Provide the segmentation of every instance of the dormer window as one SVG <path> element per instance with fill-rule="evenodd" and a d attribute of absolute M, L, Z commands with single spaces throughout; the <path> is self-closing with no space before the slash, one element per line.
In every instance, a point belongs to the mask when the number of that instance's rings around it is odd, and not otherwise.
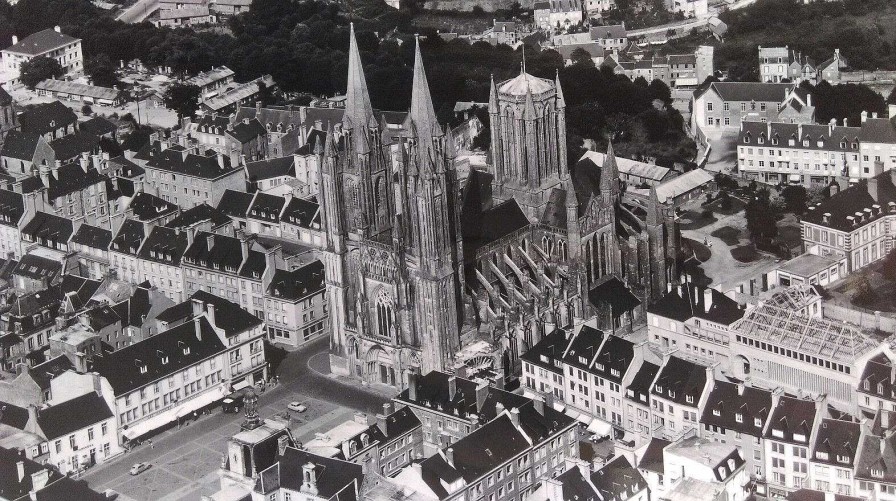
<path fill-rule="evenodd" d="M 617 369 L 611 369 L 611 375 L 618 377 L 620 375 L 620 371 Z"/>
<path fill-rule="evenodd" d="M 719 416 L 721 415 L 720 409 L 713 409 L 713 415 L 718 417 Z"/>
<path fill-rule="evenodd" d="M 663 391 L 663 389 L 661 385 L 655 385 L 655 389 L 658 393 L 662 393 Z"/>
<path fill-rule="evenodd" d="M 773 139 L 772 137 L 771 144 L 773 145 L 777 145 L 779 144 L 779 140 L 778 137 L 774 137 Z"/>
<path fill-rule="evenodd" d="M 743 141 L 745 144 L 749 144 L 750 140 L 749 134 L 744 136 Z"/>
<path fill-rule="evenodd" d="M 756 427 L 760 427 L 762 426 L 762 422 L 760 418 L 754 418 L 754 426 Z"/>
<path fill-rule="evenodd" d="M 694 396 L 692 395 L 687 395 L 686 398 L 686 402 L 690 404 L 693 404 L 694 402 Z"/>
<path fill-rule="evenodd" d="M 736 422 L 741 423 L 743 423 L 743 416 L 741 413 L 737 413 L 736 412 L 735 417 Z"/>
<path fill-rule="evenodd" d="M 669 390 L 668 395 L 669 393 L 669 397 L 674 399 L 676 396 L 676 394 L 674 390 Z"/>
<path fill-rule="evenodd" d="M 585 357 L 581 356 L 579 356 L 578 359 L 580 363 L 585 364 L 587 363 L 587 359 Z"/>
<path fill-rule="evenodd" d="M 872 468 L 871 471 L 871 476 L 877 478 L 883 478 L 884 474 L 883 470 L 882 470 L 878 468 Z"/>
<path fill-rule="evenodd" d="M 877 393 L 879 394 L 883 394 L 883 387 L 882 383 L 878 383 L 877 388 Z"/>
<path fill-rule="evenodd" d="M 848 464 L 850 461 L 850 457 L 845 455 L 839 455 L 838 453 L 837 457 L 837 461 L 840 463 Z"/>
<path fill-rule="evenodd" d="M 809 145 L 809 141 L 808 139 L 804 139 L 802 143 L 804 147 L 808 147 Z"/>
<path fill-rule="evenodd" d="M 598 364 L 595 364 L 596 369 L 600 371 L 604 371 L 605 369 L 604 365 L 600 363 L 596 363 Z M 661 390 L 657 390 L 660 391 L 661 393 Z"/>
<path fill-rule="evenodd" d="M 841 149 L 845 149 L 847 147 L 847 143 L 844 141 L 845 142 L 840 142 L 840 147 Z"/>
<path fill-rule="evenodd" d="M 827 452 L 821 451 L 816 451 L 815 455 L 817 459 L 824 460 L 828 460 L 829 457 Z"/>
<path fill-rule="evenodd" d="M 870 390 L 870 383 L 867 379 L 863 381 L 863 389 L 867 391 L 868 390 Z"/>

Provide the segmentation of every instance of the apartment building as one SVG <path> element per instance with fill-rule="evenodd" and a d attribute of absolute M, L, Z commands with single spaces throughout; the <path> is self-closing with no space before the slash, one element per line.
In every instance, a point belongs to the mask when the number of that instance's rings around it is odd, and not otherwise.
<path fill-rule="evenodd" d="M 809 486 L 810 447 L 814 443 L 824 409 L 824 400 L 818 401 L 783 395 L 777 399 L 771 412 L 764 436 L 766 479 L 768 483 L 770 495 L 786 496 L 791 491 Z"/>
<path fill-rule="evenodd" d="M 781 47 L 766 47 L 758 46 L 758 56 L 761 81 L 777 83 L 786 82 L 793 82 L 798 84 L 805 81 L 815 84 L 818 80 L 818 67 L 813 60 L 799 51 L 791 49 L 787 46 Z"/>
<path fill-rule="evenodd" d="M 896 216 L 896 175 L 892 170 L 858 183 L 842 191 L 833 184 L 829 198 L 811 207 L 801 221 L 804 251 L 823 256 L 847 257 L 847 268 L 842 276 L 864 267 L 884 257 L 892 248 L 892 232 L 895 227 L 891 222 Z"/>
<path fill-rule="evenodd" d="M 745 178 L 773 184 L 783 183 L 819 187 L 828 185 L 836 179 L 850 175 L 861 170 L 860 153 L 861 127 L 840 127 L 833 121 L 828 125 L 819 125 L 773 122 L 742 122 L 737 143 L 739 173 Z"/>
<path fill-rule="evenodd" d="M 712 82 L 701 86 L 696 90 L 692 99 L 692 127 L 705 128 L 709 127 L 732 131 L 739 130 L 742 121 L 772 122 L 777 121 L 780 113 L 784 109 L 786 100 L 794 93 L 806 94 L 792 83 L 723 82 Z M 806 113 L 799 121 L 811 124 L 814 120 L 814 109 L 812 113 Z M 805 107 L 808 96 L 801 98 L 801 109 Z"/>
<path fill-rule="evenodd" d="M 179 302 L 185 300 L 184 289 L 183 272 L 181 266 L 181 261 L 189 243 L 189 233 L 178 228 L 171 228 L 163 226 L 153 226 L 142 242 L 137 253 L 137 265 L 143 281 L 147 281 L 172 301 Z"/>
<path fill-rule="evenodd" d="M 185 208 L 189 208 L 205 203 L 215 207 L 226 189 L 241 190 L 245 189 L 245 181 L 242 170 L 238 164 L 240 159 L 218 154 L 209 154 L 200 153 L 176 144 L 169 146 L 165 140 L 150 143 L 135 155 L 133 161 L 145 169 L 145 181 L 148 190 L 155 190 L 165 200 Z"/>
<path fill-rule="evenodd" d="M 765 426 L 772 409 L 773 391 L 744 382 L 734 382 L 719 380 L 712 380 L 710 390 L 700 418 L 701 429 L 699 435 L 705 439 L 736 445 L 744 461 L 747 474 L 759 478 L 764 477 L 765 467 L 763 437 Z"/>
<path fill-rule="evenodd" d="M 663 451 L 664 472 L 668 472 L 668 489 L 662 499 L 686 499 L 697 492 L 703 495 L 702 499 L 713 499 L 735 501 L 743 501 L 748 498 L 748 493 L 744 487 L 748 479 L 743 458 L 735 446 L 718 442 L 713 442 L 697 437 L 689 437 L 666 446 Z"/>
<path fill-rule="evenodd" d="M 813 489 L 826 493 L 843 496 L 850 496 L 855 494 L 853 474 L 861 437 L 861 424 L 850 417 L 839 419 L 827 417 L 821 419 L 813 444 L 809 472 L 810 484 Z"/>
<path fill-rule="evenodd" d="M 536 2 L 533 7 L 535 24 L 539 29 L 551 32 L 555 30 L 564 30 L 582 23 L 584 19 L 584 12 L 581 0 L 547 0 Z"/>
<path fill-rule="evenodd" d="M 65 75 L 72 75 L 83 71 L 83 54 L 81 44 L 81 40 L 62 33 L 59 25 L 31 34 L 20 41 L 16 35 L 12 35 L 12 45 L 0 52 L 3 64 L 2 79 L 3 84 L 14 86 L 20 84 L 19 75 L 20 68 L 23 63 L 40 56 L 55 59 L 63 69 Z"/>
<path fill-rule="evenodd" d="M 694 432 L 699 428 L 699 418 L 713 378 L 713 371 L 711 367 L 701 365 L 673 355 L 666 358 L 653 384 L 650 399 L 654 434 L 671 439 L 676 439 Z"/>
<path fill-rule="evenodd" d="M 275 343 L 297 347 L 316 339 L 328 332 L 326 325 L 328 318 L 328 309 L 325 291 L 323 264 L 318 260 L 290 271 L 279 269 L 275 271 L 265 294 L 266 327 L 268 339 Z"/>

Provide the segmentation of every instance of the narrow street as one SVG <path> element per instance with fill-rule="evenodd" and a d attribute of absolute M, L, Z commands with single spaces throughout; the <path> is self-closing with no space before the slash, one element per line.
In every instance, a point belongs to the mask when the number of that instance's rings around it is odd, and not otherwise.
<path fill-rule="evenodd" d="M 95 490 L 113 489 L 119 494 L 119 501 L 196 500 L 219 489 L 217 471 L 224 457 L 227 439 L 238 432 L 243 414 L 224 413 L 218 409 L 181 428 L 174 428 L 152 437 L 152 446 L 147 442 L 107 464 L 96 466 L 82 477 Z M 328 376 L 328 339 L 324 336 L 297 351 L 288 353 L 277 370 L 281 383 L 259 395 L 259 413 L 263 418 L 287 411 L 286 406 L 291 401 L 305 402 L 309 410 L 301 414 L 293 414 L 292 431 L 297 441 L 308 441 L 318 433 L 352 417 L 355 412 L 377 413 L 389 399 L 385 396 L 357 385 L 346 384 Z M 137 476 L 129 475 L 128 470 L 136 462 L 152 463 L 152 468 Z"/>

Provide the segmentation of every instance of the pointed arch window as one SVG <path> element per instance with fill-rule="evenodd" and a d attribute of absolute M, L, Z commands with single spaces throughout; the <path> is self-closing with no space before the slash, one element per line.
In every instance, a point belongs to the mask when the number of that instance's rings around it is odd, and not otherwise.
<path fill-rule="evenodd" d="M 391 338 L 394 323 L 392 299 L 388 292 L 385 288 L 381 288 L 376 299 L 377 327 L 379 336 Z"/>

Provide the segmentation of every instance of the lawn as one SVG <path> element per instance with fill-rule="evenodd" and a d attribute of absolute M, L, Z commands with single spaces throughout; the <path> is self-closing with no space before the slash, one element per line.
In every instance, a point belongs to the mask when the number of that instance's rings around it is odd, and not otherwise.
<path fill-rule="evenodd" d="M 713 231 L 710 235 L 720 239 L 728 246 L 735 246 L 739 244 L 741 236 L 741 232 L 739 229 L 729 226 L 724 226 Z"/>
<path fill-rule="evenodd" d="M 760 256 L 753 245 L 754 244 L 746 244 L 732 249 L 730 251 L 733 258 L 738 261 L 744 263 L 749 263 L 758 260 Z"/>
<path fill-rule="evenodd" d="M 702 213 L 697 211 L 689 210 L 680 215 L 679 220 L 679 225 L 682 230 L 694 230 L 699 229 L 715 222 L 718 220 L 713 213 L 708 216 L 710 217 L 704 217 Z"/>
<path fill-rule="evenodd" d="M 691 239 L 682 237 L 681 244 L 683 254 L 688 257 L 694 257 L 702 263 L 710 259 L 712 253 L 709 248 L 701 243 Z"/>

